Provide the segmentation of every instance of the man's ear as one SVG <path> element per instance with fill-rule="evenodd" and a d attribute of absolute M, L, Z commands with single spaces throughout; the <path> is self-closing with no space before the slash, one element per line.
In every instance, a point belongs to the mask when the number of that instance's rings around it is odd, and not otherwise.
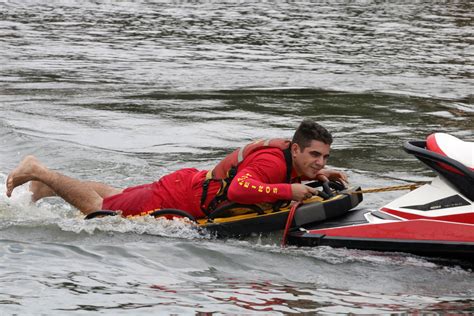
<path fill-rule="evenodd" d="M 300 152 L 301 152 L 299 145 L 295 143 L 292 143 L 291 146 L 291 153 L 293 156 Z"/>

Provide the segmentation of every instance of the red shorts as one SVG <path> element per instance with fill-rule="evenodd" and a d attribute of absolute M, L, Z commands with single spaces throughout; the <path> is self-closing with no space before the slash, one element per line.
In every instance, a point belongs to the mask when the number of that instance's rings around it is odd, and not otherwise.
<path fill-rule="evenodd" d="M 155 210 L 170 208 L 182 210 L 197 218 L 204 216 L 199 206 L 202 187 L 200 184 L 205 175 L 206 171 L 199 171 L 193 168 L 188 168 L 176 171 L 163 177 L 158 181 L 151 183 L 128 188 L 118 194 L 108 197 L 103 200 L 102 209 L 107 210 L 122 211 L 123 216 L 145 215 Z"/>
<path fill-rule="evenodd" d="M 122 191 L 121 193 L 108 197 L 103 200 L 102 209 L 107 210 L 122 211 L 123 216 L 139 215 L 143 213 L 143 215 L 153 210 L 162 208 L 162 198 L 158 195 L 154 195 L 154 183 L 150 183 L 128 188 Z"/>

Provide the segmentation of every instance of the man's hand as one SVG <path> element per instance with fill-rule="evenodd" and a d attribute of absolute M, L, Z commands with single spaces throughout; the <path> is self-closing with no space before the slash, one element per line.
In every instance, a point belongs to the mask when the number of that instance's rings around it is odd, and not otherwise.
<path fill-rule="evenodd" d="M 314 188 L 298 183 L 293 183 L 295 184 L 291 184 L 292 194 L 292 200 L 297 201 L 301 201 L 305 199 L 311 198 L 314 194 L 317 194 L 318 190 Z"/>
<path fill-rule="evenodd" d="M 323 169 L 318 172 L 316 179 L 323 182 L 330 181 L 340 182 L 341 183 L 345 186 L 347 186 L 348 182 L 348 176 L 343 172 L 330 169 Z"/>

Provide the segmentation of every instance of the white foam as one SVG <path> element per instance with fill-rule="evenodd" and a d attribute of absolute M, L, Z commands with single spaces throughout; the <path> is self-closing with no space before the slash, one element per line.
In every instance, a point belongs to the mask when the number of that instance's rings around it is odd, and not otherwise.
<path fill-rule="evenodd" d="M 209 234 L 200 230 L 190 221 L 186 219 L 176 219 L 168 220 L 164 218 L 160 218 L 156 219 L 150 216 L 143 216 L 130 219 L 117 216 L 106 216 L 108 217 L 97 218 L 86 220 L 82 218 L 70 218 L 59 221 L 58 226 L 65 231 L 69 231 L 77 233 L 84 232 L 91 234 L 97 231 L 106 232 L 145 234 L 166 237 L 171 237 L 188 239 L 201 238 L 210 238 Z"/>
<path fill-rule="evenodd" d="M 70 206 L 65 204 L 43 203 L 37 205 L 31 202 L 31 193 L 28 188 L 28 184 L 25 184 L 16 188 L 9 199 L 6 195 L 6 188 L 5 184 L 6 180 L 6 175 L 0 174 L 0 181 L 3 185 L 0 186 L 0 217 L 2 224 L 8 221 L 12 223 L 24 224 L 30 222 L 41 220 L 47 220 L 52 221 L 65 216 L 75 211 Z"/>

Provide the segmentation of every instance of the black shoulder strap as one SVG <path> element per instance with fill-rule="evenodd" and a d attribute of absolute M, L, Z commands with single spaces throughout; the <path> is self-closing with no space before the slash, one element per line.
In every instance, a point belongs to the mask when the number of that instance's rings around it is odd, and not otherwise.
<path fill-rule="evenodd" d="M 287 169 L 286 172 L 286 183 L 291 183 L 292 165 L 292 163 L 291 146 L 284 150 L 283 151 L 284 155 Z M 281 207 L 287 202 L 283 200 L 279 200 L 273 204 L 273 211 L 275 212 L 279 211 Z"/>
<path fill-rule="evenodd" d="M 203 213 L 207 216 L 211 215 L 210 214 L 210 213 L 205 206 L 205 202 L 207 197 L 208 191 L 209 186 L 211 179 L 205 179 L 203 183 L 202 193 L 201 195 L 200 206 Z"/>
<path fill-rule="evenodd" d="M 291 182 L 292 166 L 292 159 L 291 150 L 291 146 L 284 150 L 283 151 L 284 155 L 287 169 L 286 178 L 286 183 L 290 183 Z"/>

